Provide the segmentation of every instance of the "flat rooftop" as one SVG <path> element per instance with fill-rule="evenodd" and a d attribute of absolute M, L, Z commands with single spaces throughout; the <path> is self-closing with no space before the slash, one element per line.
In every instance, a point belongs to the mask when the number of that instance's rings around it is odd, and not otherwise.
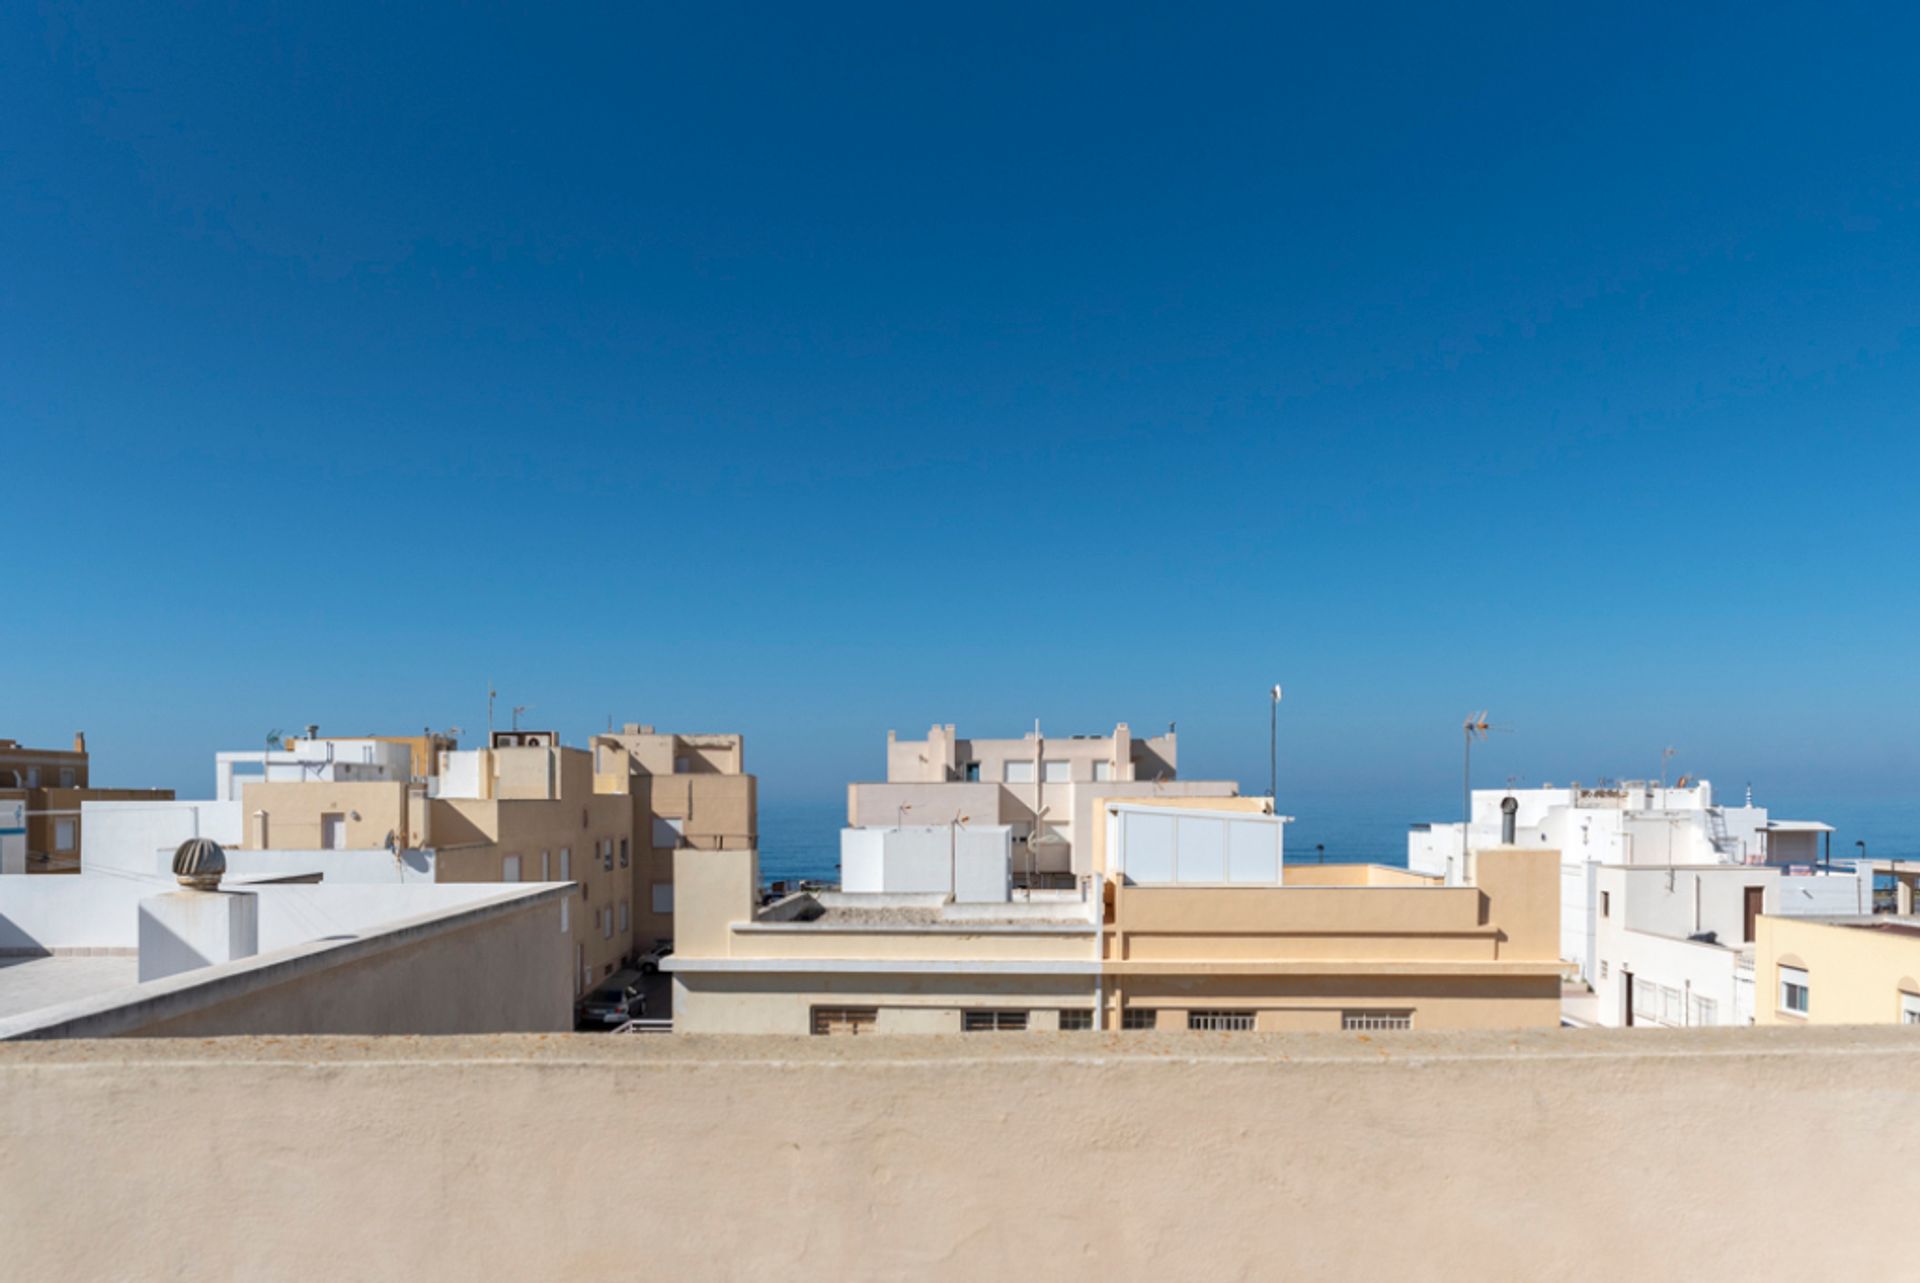
<path fill-rule="evenodd" d="M 134 956 L 52 956 L 0 956 L 0 1020 L 82 999 L 138 984 L 138 959 Z"/>

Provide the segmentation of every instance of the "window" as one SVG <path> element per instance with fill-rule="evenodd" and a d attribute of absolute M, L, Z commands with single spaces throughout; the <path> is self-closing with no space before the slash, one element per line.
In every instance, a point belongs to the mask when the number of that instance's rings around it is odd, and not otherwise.
<path fill-rule="evenodd" d="M 1151 1030 L 1157 1027 L 1157 1012 L 1153 1009 L 1130 1008 L 1123 1009 L 1121 1028 L 1128 1031 Z"/>
<path fill-rule="evenodd" d="M 1780 965 L 1779 970 L 1779 1008 L 1783 1012 L 1805 1016 L 1809 1013 L 1810 993 L 1808 973 L 1803 969 Z"/>
<path fill-rule="evenodd" d="M 674 774 L 686 774 L 691 773 L 691 766 L 690 759 L 676 756 L 674 760 Z"/>
<path fill-rule="evenodd" d="M 560 881 L 572 881 L 571 872 L 571 856 L 570 847 L 562 847 L 560 855 Z"/>
<path fill-rule="evenodd" d="M 520 882 L 521 863 L 519 855 L 508 855 L 503 857 L 501 869 L 501 882 Z"/>
<path fill-rule="evenodd" d="M 980 763 L 976 761 L 964 763 L 963 772 L 963 778 L 969 782 L 978 782 L 980 778 Z"/>
<path fill-rule="evenodd" d="M 969 1011 L 963 1013 L 962 1032 L 1002 1032 L 1023 1031 L 1027 1029 L 1028 1015 L 1027 1011 Z"/>
<path fill-rule="evenodd" d="M 685 823 L 684 819 L 655 816 L 652 822 L 652 844 L 655 849 L 676 849 L 682 845 L 681 841 Z"/>
<path fill-rule="evenodd" d="M 1009 760 L 1003 764 L 1003 781 L 1009 783 L 1030 783 L 1034 781 L 1034 762 L 1030 760 Z"/>
<path fill-rule="evenodd" d="M 603 939 L 611 939 L 614 931 L 614 908 L 610 904 L 602 912 L 602 929 Z"/>
<path fill-rule="evenodd" d="M 1341 1027 L 1343 1031 L 1374 1031 L 1407 1030 L 1412 1029 L 1413 1015 L 1412 1010 L 1350 1010 L 1341 1012 Z"/>
<path fill-rule="evenodd" d="M 541 854 L 541 881 L 546 882 L 551 880 L 550 874 L 551 870 L 550 852 L 544 851 Z"/>
<path fill-rule="evenodd" d="M 1043 781 L 1049 783 L 1067 783 L 1071 781 L 1071 766 L 1069 761 L 1060 759 L 1052 759 L 1043 762 Z"/>
<path fill-rule="evenodd" d="M 1911 993 L 1903 991 L 1900 996 L 1901 1000 L 1901 1023 L 1911 1025 L 1920 1025 L 1920 994 Z"/>
<path fill-rule="evenodd" d="M 1610 917 L 1610 892 L 1606 891 L 1602 891 L 1600 897 L 1600 913 L 1602 918 L 1606 918 Z"/>
<path fill-rule="evenodd" d="M 1064 1009 L 1059 1012 L 1059 1028 L 1063 1031 L 1090 1031 L 1093 1027 L 1093 1012 L 1089 1009 Z"/>
<path fill-rule="evenodd" d="M 71 767 L 61 767 L 59 774 L 60 788 L 72 788 L 75 784 L 75 770 Z"/>
<path fill-rule="evenodd" d="M 1255 1013 L 1247 1011 L 1195 1010 L 1188 1013 L 1187 1026 L 1190 1031 L 1253 1031 L 1255 1024 Z"/>
<path fill-rule="evenodd" d="M 874 1032 L 877 1021 L 877 1007 L 814 1007 L 812 1011 L 812 1033 L 816 1036 L 852 1036 Z"/>
<path fill-rule="evenodd" d="M 1097 782 L 1110 782 L 1113 778 L 1113 763 L 1106 761 L 1096 761 L 1093 766 L 1093 779 Z"/>
<path fill-rule="evenodd" d="M 35 788 L 39 787 L 40 775 L 40 769 L 36 766 L 30 766 L 26 768 L 26 787 L 31 788 Z"/>
<path fill-rule="evenodd" d="M 561 930 L 563 934 L 570 934 L 570 915 L 571 893 L 562 896 L 561 905 Z"/>
<path fill-rule="evenodd" d="M 74 850 L 77 845 L 77 822 L 70 818 L 60 818 L 55 821 L 55 831 L 54 846 L 56 851 L 65 852 Z"/>
<path fill-rule="evenodd" d="M 672 883 L 654 883 L 651 887 L 651 901 L 652 911 L 657 914 L 671 914 L 674 910 L 674 889 Z"/>
<path fill-rule="evenodd" d="M 612 871 L 614 867 L 614 847 L 611 839 L 606 839 L 600 842 L 603 871 Z"/>
<path fill-rule="evenodd" d="M 619 931 L 624 934 L 630 930 L 630 901 L 623 899 L 619 905 Z"/>
<path fill-rule="evenodd" d="M 1689 1023 L 1694 1026 L 1712 1026 L 1717 1024 L 1717 1001 L 1693 994 L 1690 999 Z"/>
<path fill-rule="evenodd" d="M 1609 975 L 1609 962 L 1603 958 L 1600 963 L 1599 972 L 1601 980 L 1607 979 Z"/>
<path fill-rule="evenodd" d="M 622 836 L 619 840 L 619 863 L 621 868 L 627 868 L 630 864 L 630 843 L 628 838 Z"/>

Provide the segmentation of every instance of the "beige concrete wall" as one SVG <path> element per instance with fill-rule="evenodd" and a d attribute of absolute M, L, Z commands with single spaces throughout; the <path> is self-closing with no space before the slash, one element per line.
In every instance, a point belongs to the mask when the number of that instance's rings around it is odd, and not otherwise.
<path fill-rule="evenodd" d="M 190 1278 L 424 1283 L 481 1278 L 566 1279 L 644 1274 L 665 1279 L 1409 1279 L 1489 1283 L 1912 1278 L 1897 1232 L 1911 1214 L 1911 1156 L 1920 1146 L 1920 1039 L 1900 1030 L 1750 1030 L 1373 1037 L 1084 1035 L 1021 1038 L 712 1040 L 591 1037 L 70 1043 L 0 1048 L 0 1230 L 10 1276 L 26 1279 Z M 664 1176 L 635 1196 L 634 1155 Z"/>
<path fill-rule="evenodd" d="M 397 834 L 403 842 L 407 833 L 408 784 L 403 781 L 334 782 L 318 781 L 247 783 L 243 789 L 243 849 L 323 849 L 322 815 L 330 812 L 346 816 L 346 845 L 348 849 L 376 849 L 382 847 L 389 833 Z M 261 842 L 262 811 L 265 815 L 265 843 Z"/>
<path fill-rule="evenodd" d="M 1901 1022 L 1901 993 L 1920 994 L 1920 935 L 1764 915 L 1758 921 L 1755 955 L 1755 1022 L 1762 1025 L 1849 1024 L 1890 1024 Z M 1779 1010 L 1779 965 L 1796 966 L 1808 972 L 1808 1014 L 1804 1016 Z M 1920 920 L 1881 918 L 1881 922 L 1895 922 L 1920 930 Z"/>
<path fill-rule="evenodd" d="M 745 1034 L 808 1035 L 814 1007 L 874 1008 L 876 1035 L 960 1034 L 963 1011 L 994 1009 L 1028 1011 L 1030 1030 L 1057 1030 L 1060 1008 L 1092 1011 L 1096 987 L 1094 976 L 1026 976 L 952 972 L 945 974 L 714 974 L 676 975 L 674 983 L 674 1030 L 676 1034 Z"/>
<path fill-rule="evenodd" d="M 1284 882 L 1291 887 L 1328 886 L 1438 887 L 1444 881 L 1436 876 L 1417 873 L 1398 867 L 1374 864 L 1300 864 L 1289 861 L 1284 868 Z"/>

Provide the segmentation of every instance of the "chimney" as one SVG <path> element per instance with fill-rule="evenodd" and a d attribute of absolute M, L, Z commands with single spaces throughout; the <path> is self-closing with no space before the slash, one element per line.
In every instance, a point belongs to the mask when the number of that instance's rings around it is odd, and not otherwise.
<path fill-rule="evenodd" d="M 317 740 L 319 728 L 317 724 L 308 724 L 305 728 L 306 734 L 306 738 L 310 741 Z"/>
<path fill-rule="evenodd" d="M 84 731 L 76 731 L 73 740 L 73 751 L 84 754 L 87 750 L 85 735 Z"/>
<path fill-rule="evenodd" d="M 1503 846 L 1511 846 L 1515 844 L 1518 802 L 1514 797 L 1508 796 L 1501 801 L 1502 818 L 1501 841 Z"/>

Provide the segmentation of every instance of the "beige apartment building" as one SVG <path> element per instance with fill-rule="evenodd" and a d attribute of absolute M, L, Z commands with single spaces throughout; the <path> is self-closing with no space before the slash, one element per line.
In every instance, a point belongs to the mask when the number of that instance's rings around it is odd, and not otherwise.
<path fill-rule="evenodd" d="M 1901 915 L 1790 917 L 1763 915 L 1757 921 L 1754 1022 L 1763 1025 L 1842 1024 L 1920 1024 L 1920 918 Z"/>
<path fill-rule="evenodd" d="M 355 853 L 370 861 L 389 860 L 400 879 L 407 852 L 432 851 L 432 879 L 438 882 L 577 882 L 580 895 L 565 902 L 563 919 L 572 938 L 577 991 L 583 992 L 615 972 L 634 951 L 632 806 L 626 796 L 596 792 L 591 756 L 581 749 L 542 746 L 439 751 L 436 774 L 424 785 L 398 779 L 255 782 L 242 786 L 243 849 Z"/>
<path fill-rule="evenodd" d="M 591 743 L 596 791 L 630 797 L 631 829 L 636 847 L 630 896 L 634 907 L 633 938 L 639 950 L 675 937 L 675 862 L 679 851 L 745 850 L 757 846 L 757 780 L 744 770 L 744 737 L 739 734 L 679 734 L 658 732 L 651 726 L 628 722 L 621 731 L 593 736 Z"/>
<path fill-rule="evenodd" d="M 90 760 L 84 732 L 75 732 L 71 749 L 35 749 L 11 739 L 0 739 L 0 805 L 6 805 L 6 814 L 20 816 L 23 833 L 0 832 L 0 874 L 75 874 L 81 872 L 83 845 L 82 804 L 87 801 L 172 800 L 173 790 L 92 788 L 89 783 Z"/>
<path fill-rule="evenodd" d="M 933 726 L 924 740 L 903 740 L 888 731 L 886 781 L 849 784 L 848 823 L 858 829 L 908 824 L 939 825 L 963 817 L 968 823 L 1008 825 L 1014 832 L 1013 878 L 1017 885 L 1066 886 L 1090 873 L 1094 862 L 1077 838 L 1089 830 L 1096 799 L 1238 797 L 1239 785 L 1232 781 L 1189 781 L 1178 779 L 1175 733 L 1136 739 L 1125 722 L 1106 735 L 1047 736 L 1037 728 L 1018 739 L 970 739 L 957 736 L 955 724 Z"/>
<path fill-rule="evenodd" d="M 1108 836 L 1107 816 L 1181 813 L 1212 838 L 1243 816 L 1277 827 L 1268 799 L 1132 799 L 1098 802 L 1086 847 L 1093 873 L 1077 890 L 1034 891 L 1001 902 L 961 903 L 946 895 L 797 895 L 760 908 L 753 851 L 681 856 L 678 949 L 671 962 L 676 1032 L 897 1033 L 1183 1029 L 1203 1032 L 1554 1027 L 1559 1023 L 1558 852 L 1494 846 L 1478 853 L 1478 885 L 1464 888 L 1378 865 L 1280 869 L 1276 841 L 1266 870 L 1245 881 L 1223 861 L 1215 878 L 1196 855 L 1191 873 L 1162 877 Z"/>

